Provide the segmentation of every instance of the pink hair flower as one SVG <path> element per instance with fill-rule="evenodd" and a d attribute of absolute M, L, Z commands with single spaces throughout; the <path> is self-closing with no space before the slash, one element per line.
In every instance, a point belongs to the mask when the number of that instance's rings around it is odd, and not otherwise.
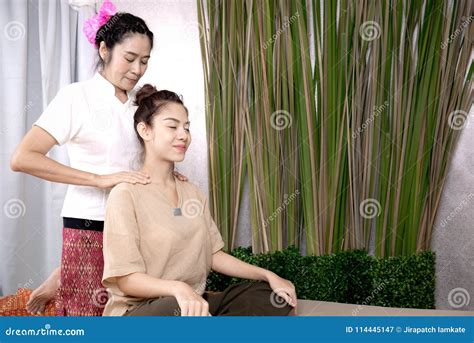
<path fill-rule="evenodd" d="M 105 0 L 100 8 L 98 14 L 88 19 L 84 22 L 83 31 L 87 39 L 91 44 L 95 46 L 95 41 L 97 33 L 101 26 L 108 22 L 108 21 L 116 12 L 116 8 L 114 4 L 109 0 Z"/>

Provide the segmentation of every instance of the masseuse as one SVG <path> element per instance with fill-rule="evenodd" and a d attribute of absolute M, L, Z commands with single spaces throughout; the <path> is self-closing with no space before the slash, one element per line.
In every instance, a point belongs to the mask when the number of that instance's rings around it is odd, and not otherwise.
<path fill-rule="evenodd" d="M 41 313 L 47 303 L 56 296 L 58 315 L 77 316 L 101 316 L 107 295 L 101 283 L 103 268 L 102 235 L 106 202 L 111 187 L 123 182 L 133 184 L 149 184 L 150 176 L 146 173 L 136 171 L 139 148 L 133 126 L 133 118 L 136 108 L 133 104 L 134 88 L 146 70 L 153 45 L 153 34 L 142 19 L 128 13 L 115 13 L 115 5 L 106 0 L 97 15 L 86 21 L 84 31 L 89 41 L 97 48 L 99 60 L 98 71 L 91 80 L 71 84 L 61 89 L 16 149 L 11 162 L 12 169 L 30 174 L 49 181 L 69 184 L 61 214 L 64 224 L 61 264 L 46 281 L 32 293 L 26 308 L 33 313 Z M 61 164 L 45 155 L 56 145 L 66 145 L 71 166 Z"/>

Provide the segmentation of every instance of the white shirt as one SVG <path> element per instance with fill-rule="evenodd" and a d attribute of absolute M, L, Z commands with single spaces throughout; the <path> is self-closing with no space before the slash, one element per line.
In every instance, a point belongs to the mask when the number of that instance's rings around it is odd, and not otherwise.
<path fill-rule="evenodd" d="M 137 169 L 141 148 L 134 129 L 133 117 L 137 107 L 133 105 L 135 89 L 128 93 L 128 101 L 122 104 L 115 94 L 115 89 L 113 85 L 97 72 L 94 77 L 87 81 L 70 84 L 59 91 L 35 124 L 50 133 L 57 141 L 61 145 L 65 144 L 68 152 L 71 167 L 80 170 L 98 174 L 107 174 Z M 69 185 L 63 206 L 61 216 L 94 220 L 104 220 L 106 203 L 107 198 L 110 191 L 87 186 Z"/>

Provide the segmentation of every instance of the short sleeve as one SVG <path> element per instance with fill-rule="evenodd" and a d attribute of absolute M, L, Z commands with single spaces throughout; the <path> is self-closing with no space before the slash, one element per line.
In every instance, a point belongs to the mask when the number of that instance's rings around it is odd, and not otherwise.
<path fill-rule="evenodd" d="M 40 117 L 40 118 L 33 124 L 45 130 L 55 138 L 59 145 L 62 145 L 72 139 L 79 130 L 81 125 L 79 117 L 74 112 L 73 100 L 74 98 L 74 91 L 78 91 L 80 90 L 72 85 L 68 85 L 60 90 L 53 100 L 49 104 Z"/>
<path fill-rule="evenodd" d="M 131 192 L 122 185 L 118 185 L 110 193 L 107 203 L 104 227 L 103 245 L 104 263 L 104 270 L 103 279 L 104 285 L 108 286 L 107 283 L 115 283 L 114 278 L 137 272 L 146 273 L 146 267 L 139 246 L 139 230 L 136 217 L 134 204 Z"/>
<path fill-rule="evenodd" d="M 210 237 L 212 249 L 212 255 L 222 249 L 225 245 L 221 235 L 216 224 L 211 215 L 209 207 L 207 198 L 201 194 L 203 198 L 202 202 L 203 204 L 203 213 Z"/>

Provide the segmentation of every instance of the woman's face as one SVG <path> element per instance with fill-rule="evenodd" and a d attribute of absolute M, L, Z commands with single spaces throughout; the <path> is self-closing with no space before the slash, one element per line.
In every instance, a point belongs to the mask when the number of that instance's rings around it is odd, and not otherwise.
<path fill-rule="evenodd" d="M 125 38 L 120 44 L 116 44 L 111 51 L 107 50 L 104 42 L 101 42 L 100 51 L 102 58 L 106 61 L 104 68 L 104 77 L 112 83 L 116 87 L 124 91 L 129 91 L 134 87 L 146 71 L 151 50 L 150 40 L 146 35 L 135 33 Z"/>
<path fill-rule="evenodd" d="M 160 113 L 153 118 L 153 128 L 147 128 L 149 139 L 145 140 L 145 144 L 146 154 L 152 154 L 159 159 L 172 162 L 180 162 L 184 160 L 185 154 L 191 142 L 191 136 L 189 128 L 190 124 L 186 110 L 181 104 L 173 103 L 167 103 L 160 111 Z"/>

